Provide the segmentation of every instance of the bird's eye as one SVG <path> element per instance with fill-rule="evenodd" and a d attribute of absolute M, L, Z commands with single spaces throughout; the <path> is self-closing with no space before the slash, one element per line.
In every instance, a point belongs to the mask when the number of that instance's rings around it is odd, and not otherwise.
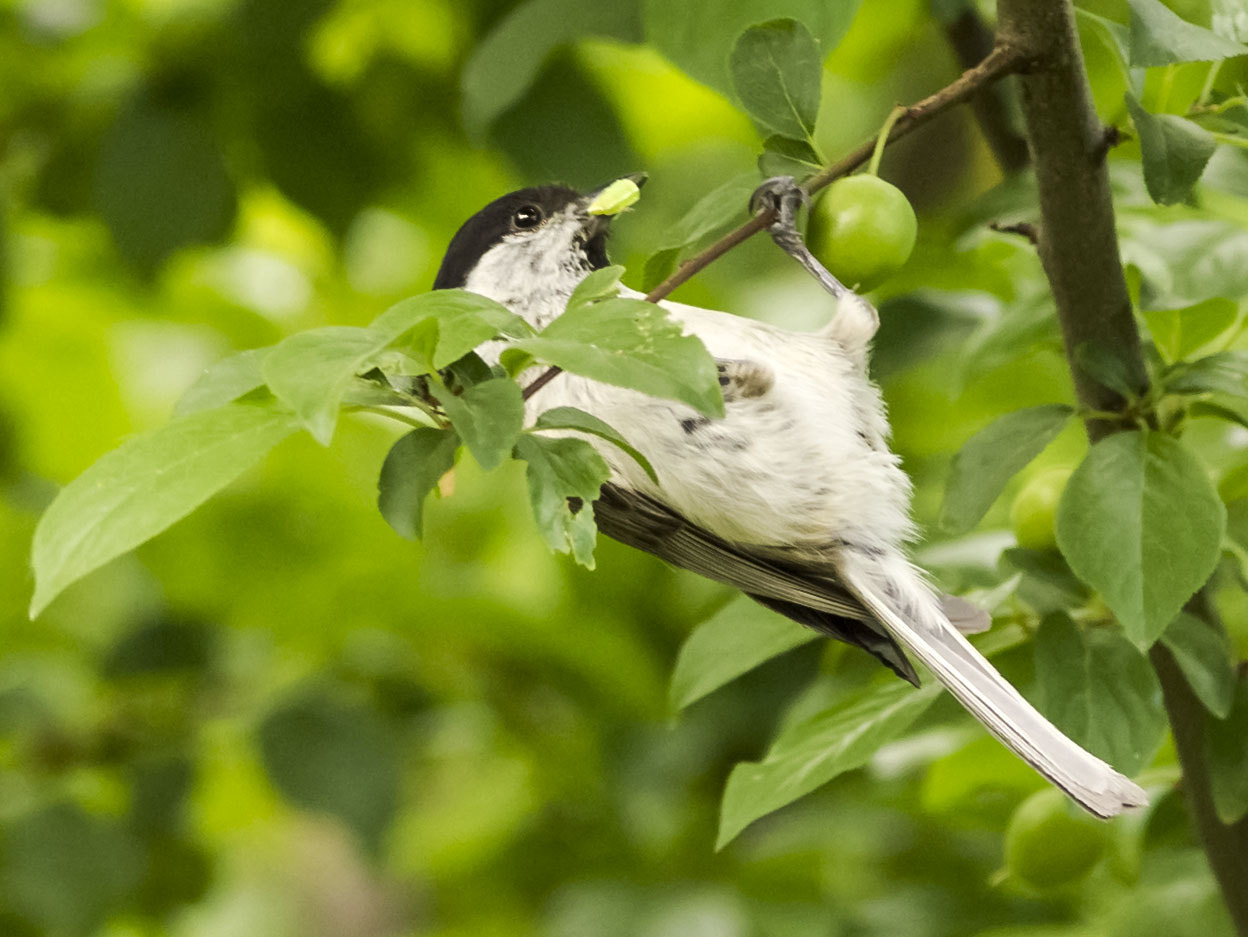
<path fill-rule="evenodd" d="M 522 229 L 533 228 L 542 222 L 543 218 L 542 212 L 536 206 L 530 205 L 526 205 L 517 210 L 513 217 L 513 224 L 518 228 Z"/>

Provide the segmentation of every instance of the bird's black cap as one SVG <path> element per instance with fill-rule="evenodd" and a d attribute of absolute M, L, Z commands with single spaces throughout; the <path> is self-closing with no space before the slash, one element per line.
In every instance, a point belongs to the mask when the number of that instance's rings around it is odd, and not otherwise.
<path fill-rule="evenodd" d="M 488 204 L 464 223 L 451 240 L 434 283 L 434 289 L 463 288 L 469 275 L 480 259 L 507 235 L 517 231 L 515 223 L 516 213 L 527 206 L 536 207 L 545 219 L 562 212 L 570 204 L 591 198 L 599 189 L 586 195 L 566 186 L 548 185 L 521 189 L 503 196 Z M 610 264 L 605 251 L 606 233 L 610 219 L 603 215 L 594 218 L 584 246 L 591 267 L 600 268 Z M 645 172 L 625 176 L 640 186 L 647 180 Z"/>
<path fill-rule="evenodd" d="M 561 186 L 541 186 L 518 190 L 494 200 L 466 221 L 451 240 L 434 283 L 434 289 L 460 288 L 464 285 L 470 272 L 483 255 L 514 230 L 513 219 L 517 211 L 527 206 L 537 206 L 546 218 L 562 211 L 571 203 L 583 199 L 582 194 L 570 188 Z"/>

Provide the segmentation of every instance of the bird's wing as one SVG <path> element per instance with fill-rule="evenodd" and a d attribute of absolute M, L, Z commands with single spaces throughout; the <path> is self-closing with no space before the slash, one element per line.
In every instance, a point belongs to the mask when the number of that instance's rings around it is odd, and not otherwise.
<path fill-rule="evenodd" d="M 882 628 L 861 601 L 845 589 L 826 568 L 809 567 L 788 558 L 767 557 L 745 545 L 731 543 L 692 522 L 656 499 L 610 483 L 604 485 L 594 510 L 598 528 L 613 539 L 656 556 L 676 566 L 739 589 L 762 604 L 802 624 L 869 651 L 907 681 L 918 685 L 918 676 L 894 639 Z"/>

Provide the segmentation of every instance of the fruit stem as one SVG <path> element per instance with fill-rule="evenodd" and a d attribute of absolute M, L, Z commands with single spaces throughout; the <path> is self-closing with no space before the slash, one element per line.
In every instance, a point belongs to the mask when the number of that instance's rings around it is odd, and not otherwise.
<path fill-rule="evenodd" d="M 897 105 L 891 111 L 878 134 L 875 145 L 866 173 L 873 176 L 878 175 L 878 170 L 886 144 L 896 121 L 908 111 L 904 105 Z"/>

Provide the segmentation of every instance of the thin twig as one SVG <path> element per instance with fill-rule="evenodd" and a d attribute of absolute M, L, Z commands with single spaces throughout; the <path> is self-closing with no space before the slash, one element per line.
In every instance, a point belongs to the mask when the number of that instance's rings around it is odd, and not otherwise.
<path fill-rule="evenodd" d="M 989 224 L 989 229 L 999 233 L 1006 233 L 1019 235 L 1025 238 L 1034 246 L 1038 245 L 1039 240 L 1037 227 L 1032 223 L 1028 222 L 1006 223 L 995 221 Z"/>
<path fill-rule="evenodd" d="M 1009 45 L 998 45 L 980 64 L 968 70 L 950 85 L 909 107 L 895 123 L 887 139 L 888 144 L 894 143 L 931 119 L 968 100 L 983 87 L 1007 75 L 1022 69 L 1027 63 L 1026 57 Z M 647 294 L 647 301 L 658 302 L 726 252 L 769 226 L 775 219 L 773 211 L 767 210 L 755 216 L 698 254 L 682 263 L 674 273 Z M 837 179 L 848 174 L 870 159 L 878 139 L 874 135 L 836 162 L 829 165 L 808 180 L 803 187 L 812 195 Z"/>
<path fill-rule="evenodd" d="M 533 381 L 525 387 L 522 393 L 522 398 L 526 401 L 539 391 L 562 372 L 561 368 L 556 366 L 552 366 L 542 373 Z"/>
<path fill-rule="evenodd" d="M 893 125 L 885 143 L 890 144 L 949 109 L 970 99 L 984 87 L 1010 74 L 1024 70 L 1028 64 L 1028 57 L 1011 45 L 1000 42 L 983 61 L 966 71 L 955 81 L 906 109 Z M 647 294 L 644 300 L 657 303 L 710 264 L 757 233 L 766 229 L 775 221 L 775 211 L 769 208 L 759 213 L 680 265 L 676 271 Z M 879 135 L 867 140 L 836 162 L 827 166 L 808 180 L 803 187 L 811 195 L 839 178 L 848 174 L 871 158 Z M 528 399 L 560 373 L 560 369 L 552 367 L 540 375 L 524 389 L 524 400 Z"/>

